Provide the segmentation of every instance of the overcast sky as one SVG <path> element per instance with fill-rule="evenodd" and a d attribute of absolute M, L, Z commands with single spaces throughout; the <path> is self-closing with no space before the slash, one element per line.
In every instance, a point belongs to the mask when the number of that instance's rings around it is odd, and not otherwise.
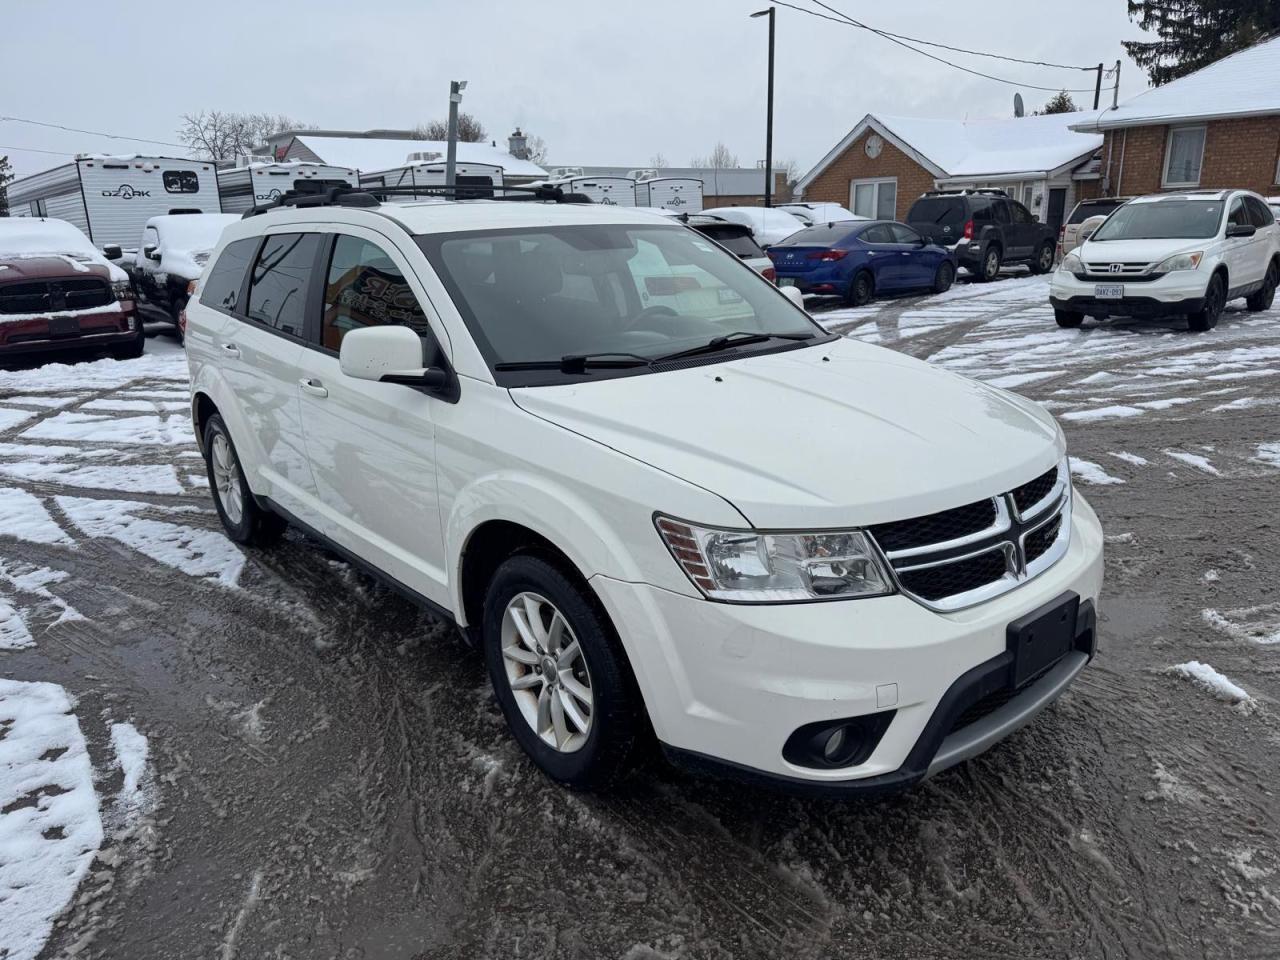
<path fill-rule="evenodd" d="M 647 0 L 643 2 L 463 0 L 345 0 L 219 0 L 215 3 L 123 3 L 112 0 L 6 0 L 3 54 L 0 58 L 0 114 L 173 142 L 183 112 L 205 109 L 283 113 L 310 124 L 338 128 L 405 127 L 446 115 L 449 79 L 468 79 L 464 105 L 501 144 L 517 123 L 546 140 L 554 164 L 648 165 L 655 153 L 680 166 L 723 140 L 745 166 L 763 159 L 767 26 L 747 15 L 766 6 L 763 0 Z M 952 70 L 860 29 L 846 28 L 780 7 L 777 12 L 775 158 L 810 167 L 867 112 L 933 117 L 1011 116 L 1014 87 Z M 1122 61 L 1121 99 L 1145 89 L 1145 77 L 1124 55 L 1119 41 L 1143 36 L 1127 19 L 1125 0 L 1076 0 L 1070 4 L 1000 0 L 964 5 L 951 0 L 826 1 L 878 28 L 958 46 L 1066 64 Z M 89 136 L 0 120 L 0 147 L 20 176 L 53 166 L 77 152 L 179 153 L 172 147 Z M 934 51 L 985 72 L 1039 86 L 1093 87 L 1093 75 Z M 1028 111 L 1041 105 L 1050 93 L 1022 88 Z M 1092 105 L 1090 93 L 1074 95 L 1080 105 Z"/>

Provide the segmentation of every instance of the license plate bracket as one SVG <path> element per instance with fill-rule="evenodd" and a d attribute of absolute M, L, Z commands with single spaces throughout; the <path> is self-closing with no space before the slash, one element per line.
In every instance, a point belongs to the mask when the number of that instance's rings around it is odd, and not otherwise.
<path fill-rule="evenodd" d="M 1123 299 L 1124 295 L 1124 284 L 1100 284 L 1095 286 L 1094 295 L 1096 299 Z"/>
<path fill-rule="evenodd" d="M 1080 601 L 1079 595 L 1070 594 L 1062 596 L 1010 623 L 1007 628 L 1007 645 L 1012 657 L 1013 685 L 1017 688 L 1056 663 L 1072 649 L 1075 641 L 1075 630 Z"/>
<path fill-rule="evenodd" d="M 54 337 L 63 337 L 80 336 L 80 322 L 78 317 L 53 316 L 48 320 L 49 334 Z"/>

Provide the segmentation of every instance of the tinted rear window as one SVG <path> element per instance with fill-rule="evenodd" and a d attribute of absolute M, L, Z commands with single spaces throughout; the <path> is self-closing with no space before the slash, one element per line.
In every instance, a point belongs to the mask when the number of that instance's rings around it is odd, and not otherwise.
<path fill-rule="evenodd" d="M 306 292 L 321 240 L 319 233 L 271 235 L 267 238 L 254 268 L 247 317 L 291 336 L 303 336 Z"/>
<path fill-rule="evenodd" d="M 808 245 L 829 246 L 839 243 L 851 234 L 856 233 L 861 227 L 853 228 L 847 223 L 838 223 L 830 224 L 824 223 L 803 229 L 787 238 L 781 245 L 793 246 L 800 245 Z"/>
<path fill-rule="evenodd" d="M 1091 217 L 1101 215 L 1105 216 L 1121 204 L 1113 200 L 1101 200 L 1097 201 L 1081 202 L 1071 214 L 1067 222 L 1071 224 L 1078 224 Z"/>
<path fill-rule="evenodd" d="M 713 225 L 711 226 L 694 228 L 720 244 L 740 258 L 761 258 L 765 256 L 764 252 L 754 239 L 749 229 L 741 226 L 721 226 Z"/>
<path fill-rule="evenodd" d="M 954 228 L 962 226 L 966 218 L 965 200 L 958 197 L 926 197 L 918 200 L 913 205 L 907 217 L 908 222 L 930 225 L 949 226 Z"/>
<path fill-rule="evenodd" d="M 258 238 L 249 238 L 235 241 L 227 245 L 212 268 L 200 294 L 200 302 L 204 305 L 231 312 L 237 312 L 237 300 L 242 288 L 245 272 L 258 244 Z"/>

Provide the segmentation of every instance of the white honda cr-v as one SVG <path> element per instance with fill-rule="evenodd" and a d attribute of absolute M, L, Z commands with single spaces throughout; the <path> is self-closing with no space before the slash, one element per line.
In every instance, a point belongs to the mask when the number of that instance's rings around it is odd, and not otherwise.
<path fill-rule="evenodd" d="M 223 525 L 236 542 L 268 544 L 291 523 L 460 626 L 483 650 L 499 704 L 517 741 L 548 775 L 575 788 L 605 785 L 624 769 L 638 739 L 655 735 L 667 756 L 689 766 L 804 791 L 846 793 L 903 787 L 982 751 L 1027 721 L 1065 689 L 1093 655 L 1103 540 L 1095 514 L 1071 486 L 1061 430 L 1039 405 L 895 353 L 826 333 L 788 296 L 696 231 L 637 210 L 568 203 L 483 201 L 377 205 L 367 193 L 334 191 L 322 204 L 285 205 L 229 226 L 187 310 L 193 415 Z"/>

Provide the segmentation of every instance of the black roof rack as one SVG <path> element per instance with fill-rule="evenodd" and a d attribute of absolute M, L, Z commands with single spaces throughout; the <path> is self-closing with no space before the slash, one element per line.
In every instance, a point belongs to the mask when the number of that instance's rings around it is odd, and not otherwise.
<path fill-rule="evenodd" d="M 947 190 L 939 189 L 925 192 L 922 196 L 947 196 L 970 195 L 984 195 L 997 196 L 1009 198 L 1010 195 L 1005 190 L 997 188 L 964 188 Z"/>
<path fill-rule="evenodd" d="M 560 203 L 592 203 L 590 198 L 582 194 L 565 192 L 562 188 L 550 185 L 478 187 L 474 184 L 456 185 L 417 185 L 388 187 L 372 185 L 351 186 L 345 185 L 333 186 L 301 180 L 294 190 L 288 191 L 270 203 L 252 207 L 243 214 L 241 218 L 249 218 L 283 207 L 305 207 L 342 206 L 368 208 L 380 206 L 382 197 L 401 197 L 418 198 L 435 194 L 464 194 L 463 199 L 478 199 L 510 201 L 540 201 Z M 483 190 L 484 196 L 476 197 Z"/>

